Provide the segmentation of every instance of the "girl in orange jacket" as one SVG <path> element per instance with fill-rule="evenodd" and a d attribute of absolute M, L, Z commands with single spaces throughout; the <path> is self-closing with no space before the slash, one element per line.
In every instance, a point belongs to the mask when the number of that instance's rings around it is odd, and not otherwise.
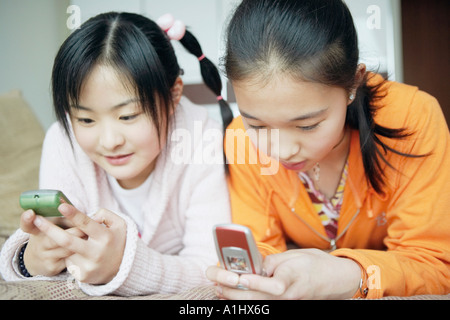
<path fill-rule="evenodd" d="M 450 292 L 450 139 L 448 128 L 438 103 L 434 98 L 414 87 L 386 81 L 380 76 L 367 72 L 364 64 L 359 64 L 358 41 L 351 14 L 343 1 L 262 0 L 258 1 L 244 0 L 237 9 L 229 25 L 225 62 L 226 72 L 232 83 L 241 115 L 228 128 L 226 138 L 226 152 L 229 165 L 229 184 L 234 222 L 250 227 L 264 258 L 265 276 L 236 274 L 212 265 L 207 272 L 208 278 L 218 283 L 217 294 L 221 297 L 233 299 L 302 298 L 332 299 L 358 297 L 377 298 L 390 295 L 446 294 Z M 289 242 L 302 249 L 287 250 Z M 238 284 L 250 290 L 235 289 Z"/>

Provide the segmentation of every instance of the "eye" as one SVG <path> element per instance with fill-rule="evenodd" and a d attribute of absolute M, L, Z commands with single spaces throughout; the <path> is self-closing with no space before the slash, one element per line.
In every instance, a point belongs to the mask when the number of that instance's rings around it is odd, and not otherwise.
<path fill-rule="evenodd" d="M 77 118 L 77 122 L 82 123 L 80 124 L 84 124 L 86 125 L 94 123 L 94 120 L 87 118 Z"/>
<path fill-rule="evenodd" d="M 260 126 L 250 125 L 249 123 L 249 128 L 257 130 L 265 129 L 267 127 L 265 126 Z"/>
<path fill-rule="evenodd" d="M 136 119 L 140 114 L 141 113 L 137 113 L 137 114 L 128 115 L 122 116 L 119 118 L 120 120 L 129 121 Z"/>
<path fill-rule="evenodd" d="M 311 131 L 315 129 L 319 126 L 320 123 L 315 124 L 310 126 L 299 126 L 295 127 L 303 131 Z"/>

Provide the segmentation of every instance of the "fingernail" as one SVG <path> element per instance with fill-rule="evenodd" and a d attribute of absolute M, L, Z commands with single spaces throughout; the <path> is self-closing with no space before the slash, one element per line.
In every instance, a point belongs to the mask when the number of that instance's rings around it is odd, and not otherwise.
<path fill-rule="evenodd" d="M 26 210 L 28 211 L 25 211 L 24 215 L 24 219 L 27 220 L 31 220 L 33 214 L 31 210 Z"/>
<path fill-rule="evenodd" d="M 34 225 L 37 227 L 40 227 L 42 224 L 42 218 L 38 216 L 37 215 L 34 221 Z"/>
<path fill-rule="evenodd" d="M 233 286 L 238 284 L 239 282 L 239 276 L 236 274 L 231 274 L 233 275 L 228 276 L 226 280 L 228 284 L 233 285 Z"/>
<path fill-rule="evenodd" d="M 249 288 L 249 280 L 241 277 L 239 281 L 239 284 L 245 287 L 245 288 Z"/>
<path fill-rule="evenodd" d="M 58 210 L 60 213 L 64 215 L 68 213 L 69 212 L 68 205 L 65 204 L 65 203 L 61 203 L 63 204 L 59 205 Z"/>
<path fill-rule="evenodd" d="M 215 290 L 215 292 L 216 296 L 221 297 L 223 292 L 222 289 L 222 287 L 221 286 L 217 286 Z"/>

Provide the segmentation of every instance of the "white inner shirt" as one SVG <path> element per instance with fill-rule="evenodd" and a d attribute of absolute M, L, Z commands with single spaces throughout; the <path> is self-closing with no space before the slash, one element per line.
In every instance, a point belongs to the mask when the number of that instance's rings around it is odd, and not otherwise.
<path fill-rule="evenodd" d="M 126 214 L 133 219 L 137 226 L 140 232 L 143 226 L 144 222 L 144 213 L 142 208 L 144 203 L 148 199 L 153 175 L 151 173 L 149 176 L 141 185 L 136 188 L 132 189 L 125 189 L 121 187 L 115 178 L 107 174 L 108 180 L 115 198 L 118 202 L 122 213 Z"/>

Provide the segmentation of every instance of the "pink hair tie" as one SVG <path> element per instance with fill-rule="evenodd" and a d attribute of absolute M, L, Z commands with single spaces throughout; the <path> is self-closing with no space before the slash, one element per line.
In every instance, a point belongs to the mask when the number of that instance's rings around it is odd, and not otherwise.
<path fill-rule="evenodd" d="M 223 97 L 220 95 L 216 97 L 217 101 L 223 100 Z"/>
<path fill-rule="evenodd" d="M 199 58 L 198 56 L 198 61 L 202 61 L 205 57 L 205 56 L 203 53 Z"/>
<path fill-rule="evenodd" d="M 159 27 L 164 31 L 167 32 L 173 24 L 174 23 L 174 19 L 172 15 L 170 14 L 166 14 L 158 18 L 156 22 Z"/>
<path fill-rule="evenodd" d="M 186 30 L 186 28 L 183 22 L 179 20 L 175 20 L 173 16 L 172 15 L 168 13 L 158 18 L 156 22 L 159 27 L 163 30 L 164 30 L 168 37 L 172 40 L 180 40 L 184 37 Z"/>

